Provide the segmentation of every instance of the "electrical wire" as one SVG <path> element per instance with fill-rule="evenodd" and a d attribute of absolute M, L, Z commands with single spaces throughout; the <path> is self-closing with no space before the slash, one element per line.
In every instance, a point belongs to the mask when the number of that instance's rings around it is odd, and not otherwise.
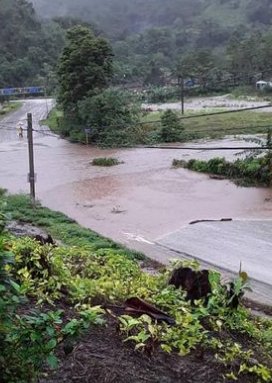
<path fill-rule="evenodd" d="M 142 146 L 137 146 L 133 148 L 142 149 L 154 149 L 175 150 L 186 150 L 207 151 L 222 151 L 247 150 L 272 150 L 272 147 L 263 146 L 253 147 L 255 146 L 249 147 L 240 146 L 234 147 L 189 147 L 169 146 L 153 146 L 146 145 Z"/>
<path fill-rule="evenodd" d="M 51 135 L 50 133 L 46 133 L 51 131 L 45 131 L 33 129 L 33 132 L 35 132 L 39 134 L 43 134 L 41 135 L 57 138 L 61 138 L 60 136 L 51 132 Z"/>
<path fill-rule="evenodd" d="M 268 108 L 272 108 L 272 104 L 267 105 L 259 106 L 254 107 L 238 109 L 222 111 L 218 112 L 199 114 L 194 115 L 182 116 L 177 119 L 180 121 L 195 118 L 195 119 L 199 118 L 206 117 L 221 115 L 226 114 L 243 112 L 247 111 L 258 110 Z M 161 124 L 161 120 L 152 120 L 154 121 L 149 121 L 143 122 L 143 121 L 125 125 L 123 128 L 127 128 L 132 127 L 144 125 L 152 125 Z M 114 128 L 120 128 L 121 124 L 116 125 L 106 126 L 101 126 L 99 127 L 103 129 Z M 32 121 L 38 123 L 40 122 L 38 121 Z"/>
<path fill-rule="evenodd" d="M 13 121 L 6 121 L 0 120 L 1 121 L 2 121 L 6 124 L 17 124 L 21 122 L 27 122 L 27 119 L 19 119 L 21 120 Z"/>
<path fill-rule="evenodd" d="M 226 151 L 231 150 L 229 151 L 240 150 L 271 150 L 272 148 L 267 146 L 257 146 L 259 147 L 253 146 L 249 147 L 249 146 L 226 147 L 199 147 L 191 146 L 187 147 L 175 146 L 171 146 L 149 145 L 138 145 L 133 147 L 135 149 L 154 149 L 175 150 L 186 150 L 207 151 Z M 34 130 L 36 132 L 41 134 L 45 136 L 62 138 L 62 137 L 56 135 L 50 134 L 44 133 L 46 132 Z M 79 143 L 85 143 L 84 141 L 77 139 L 79 140 L 73 140 L 73 142 L 75 141 Z M 119 147 L 122 148 L 131 148 L 131 146 L 127 146 L 123 145 Z"/>

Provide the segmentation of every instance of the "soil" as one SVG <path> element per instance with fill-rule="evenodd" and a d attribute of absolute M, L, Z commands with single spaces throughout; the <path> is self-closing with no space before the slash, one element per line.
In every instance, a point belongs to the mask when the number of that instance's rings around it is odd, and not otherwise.
<path fill-rule="evenodd" d="M 121 336 L 118 332 L 118 328 L 117 324 L 113 318 L 109 317 L 105 327 L 92 327 L 78 342 L 70 354 L 66 355 L 64 351 L 64 346 L 59 350 L 58 355 L 60 359 L 60 364 L 58 369 L 54 371 L 46 371 L 38 381 L 40 383 L 73 383 L 77 382 L 84 383 L 138 383 L 142 382 L 151 383 L 201 383 L 205 382 L 214 383 L 221 383 L 225 382 L 223 374 L 230 371 L 217 361 L 212 353 L 199 348 L 186 357 L 182 357 L 174 353 L 168 354 L 161 351 L 156 351 L 151 357 L 145 354 L 134 350 L 133 344 L 124 343 Z M 247 383 L 256 382 L 256 377 L 245 375 L 239 378 L 235 382 Z M 237 340 L 233 334 L 233 341 Z M 245 338 L 242 343 L 246 343 Z"/>

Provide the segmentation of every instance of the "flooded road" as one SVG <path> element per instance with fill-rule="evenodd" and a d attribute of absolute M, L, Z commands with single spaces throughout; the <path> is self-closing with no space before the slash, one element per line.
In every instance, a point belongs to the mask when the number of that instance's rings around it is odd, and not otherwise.
<path fill-rule="evenodd" d="M 32 111 L 35 123 L 34 127 L 42 132 L 34 134 L 35 160 L 35 171 L 37 175 L 37 197 L 48 207 L 61 211 L 76 219 L 79 223 L 125 244 L 141 241 L 152 242 L 157 238 L 179 229 L 193 220 L 228 217 L 235 218 L 270 218 L 272 214 L 272 189 L 241 188 L 226 180 L 211 180 L 207 175 L 194 173 L 184 169 L 171 169 L 172 159 L 207 158 L 225 155 L 232 157 L 234 152 L 210 152 L 175 150 L 145 149 L 105 150 L 73 144 L 61 139 L 45 136 L 36 122 L 46 114 L 46 105 L 44 100 L 26 101 L 22 110 L 0 122 L 10 126 L 9 122 L 25 120 L 27 111 Z M 7 188 L 12 192 L 28 192 L 29 188 L 27 183 L 28 163 L 26 138 L 19 140 L 14 132 L 10 132 L 7 140 L 6 130 L 0 129 L 0 160 L 1 166 L 0 185 Z M 109 168 L 100 168 L 90 165 L 92 158 L 114 156 L 125 163 Z M 228 139 L 220 141 L 220 146 L 239 145 L 240 141 Z M 210 141 L 208 145 L 215 145 L 219 143 Z M 50 107 L 53 101 L 48 100 Z"/>
<path fill-rule="evenodd" d="M 35 164 L 35 171 L 37 175 L 36 194 L 38 199 L 47 207 L 64 212 L 81 224 L 134 249 L 145 252 L 149 256 L 166 264 L 171 258 L 193 256 L 201 260 L 203 265 L 209 267 L 218 267 L 225 272 L 237 273 L 237 263 L 241 258 L 247 270 L 254 271 L 254 290 L 257 294 L 257 299 L 272 304 L 271 292 L 272 278 L 272 271 L 269 267 L 272 250 L 272 224 L 266 223 L 272 216 L 272 188 L 241 188 L 226 180 L 213 180 L 204 174 L 200 174 L 183 169 L 173 169 L 171 165 L 174 158 L 187 160 L 191 158 L 207 159 L 218 156 L 233 157 L 237 150 L 223 151 L 182 150 L 187 146 L 202 147 L 204 142 L 179 145 L 181 149 L 134 149 L 104 150 L 88 146 L 72 144 L 64 140 L 52 136 L 45 127 L 40 127 L 38 121 L 46 115 L 47 111 L 53 104 L 53 100 L 29 100 L 24 104 L 23 108 L 0 122 L 0 186 L 7 188 L 11 193 L 29 192 L 29 186 L 27 182 L 28 164 L 28 154 L 26 138 L 18 139 L 16 132 L 16 124 L 21 120 L 25 125 L 27 112 L 33 112 Z M 254 234 L 260 227 L 259 221 L 254 221 L 251 234 L 247 234 L 247 228 L 242 224 L 237 223 L 239 230 L 232 230 L 227 234 L 226 227 L 216 223 L 213 231 L 204 224 L 197 231 L 189 229 L 188 223 L 195 220 L 216 219 L 231 218 L 237 220 L 262 220 L 261 227 L 265 228 L 266 243 L 262 237 L 255 240 Z M 91 165 L 92 158 L 113 156 L 123 163 L 110 168 L 95 167 Z M 246 142 L 232 138 L 218 141 L 206 141 L 204 145 L 232 147 L 244 146 Z M 257 280 L 260 275 L 266 275 L 266 282 Z M 225 254 L 225 263 L 216 254 Z M 250 244 L 255 243 L 258 249 L 254 248 Z M 211 241 L 211 235 L 217 240 Z M 247 235 L 252 239 L 247 242 Z M 257 256 L 258 270 L 255 263 Z M 228 268 L 223 268 L 224 263 Z"/>

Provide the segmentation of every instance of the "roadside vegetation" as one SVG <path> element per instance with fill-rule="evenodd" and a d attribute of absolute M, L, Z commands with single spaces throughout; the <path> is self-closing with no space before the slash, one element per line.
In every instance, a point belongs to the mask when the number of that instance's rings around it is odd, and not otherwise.
<path fill-rule="evenodd" d="M 194 159 L 187 161 L 174 159 L 172 163 L 173 167 L 177 168 L 181 167 L 198 172 L 207 173 L 211 175 L 217 175 L 219 180 L 225 178 L 231 180 L 240 186 L 271 186 L 271 170 L 268 166 L 266 158 L 259 158 L 255 159 L 251 158 L 243 160 L 239 159 L 233 162 L 228 161 L 223 157 L 220 158 L 216 158 L 206 161 Z"/>
<path fill-rule="evenodd" d="M 0 102 L 0 117 L 2 117 L 17 110 L 18 109 L 22 106 L 22 103 L 20 102 L 4 102 L 2 105 Z"/>
<path fill-rule="evenodd" d="M 91 374 L 98 382 L 104 382 L 110 367 L 118 354 L 119 363 L 110 369 L 118 382 L 141 382 L 142 372 L 149 380 L 156 375 L 157 382 L 166 377 L 173 382 L 182 377 L 185 383 L 192 375 L 197 383 L 208 377 L 211 382 L 237 381 L 242 382 L 270 382 L 272 378 L 272 324 L 270 320 L 254 317 L 241 305 L 240 298 L 247 287 L 247 277 L 245 273 L 239 274 L 229 290 L 221 284 L 219 273 L 210 270 L 209 275 L 212 291 L 207 304 L 201 299 L 192 305 L 187 299 L 184 291 L 168 284 L 172 269 L 181 265 L 177 262 L 169 268 L 160 268 L 153 276 L 141 270 L 138 255 L 78 225 L 62 214 L 53 212 L 38 205 L 35 209 L 28 198 L 23 196 L 6 196 L 3 190 L 1 194 L 0 239 L 0 317 L 1 321 L 0 332 L 1 346 L 0 363 L 1 381 L 5 383 L 58 382 L 65 379 L 68 383 L 78 379 L 84 380 Z M 59 241 L 57 245 L 42 244 L 39 240 L 24 236 L 19 238 L 6 231 L 5 226 L 10 219 L 17 219 L 22 224 L 26 222 L 43 227 Z M 119 309 L 129 297 L 141 298 L 165 312 L 171 318 L 171 323 L 158 322 L 147 315 L 132 316 Z M 186 262 L 182 265 L 198 269 L 199 265 L 195 262 Z M 131 363 L 140 363 L 131 376 Z M 194 366 L 197 358 L 201 373 Z"/>
<path fill-rule="evenodd" d="M 239 154 L 244 156 L 244 158 L 233 161 L 227 161 L 224 157 L 218 158 L 213 158 L 207 161 L 192 159 L 188 161 L 173 159 L 172 166 L 176 168 L 182 167 L 191 170 L 199 172 L 207 173 L 211 175 L 216 175 L 219 179 L 226 178 L 230 179 L 240 186 L 265 186 L 270 187 L 272 183 L 272 151 L 271 130 L 268 131 L 266 139 L 258 138 L 248 138 L 247 140 L 259 145 L 260 149 L 249 149 Z"/>

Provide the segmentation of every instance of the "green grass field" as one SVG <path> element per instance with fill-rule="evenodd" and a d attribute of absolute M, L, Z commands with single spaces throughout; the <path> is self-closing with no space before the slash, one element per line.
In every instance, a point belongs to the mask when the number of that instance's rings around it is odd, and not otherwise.
<path fill-rule="evenodd" d="M 19 109 L 22 105 L 22 102 L 10 102 L 8 103 L 4 103 L 0 109 L 0 119 L 3 115 L 4 116 Z"/>
<path fill-rule="evenodd" d="M 182 115 L 178 112 L 182 124 L 185 129 L 185 132 L 197 135 L 199 138 L 212 137 L 222 137 L 226 135 L 247 134 L 265 133 L 270 126 L 272 128 L 272 112 L 256 112 L 246 111 L 242 112 L 215 115 L 211 116 L 198 117 L 196 113 L 195 112 L 196 118 L 182 119 Z M 159 120 L 163 112 L 153 112 L 148 115 L 143 117 L 142 121 L 148 124 Z M 204 113 L 215 113 L 223 111 L 222 109 L 206 109 Z M 193 113 L 190 111 L 184 115 L 186 116 L 192 116 Z M 154 128 L 158 127 L 159 124 L 154 124 Z"/>
<path fill-rule="evenodd" d="M 53 132 L 58 132 L 58 119 L 63 117 L 63 112 L 57 109 L 58 108 L 53 108 L 51 112 L 49 114 L 47 119 L 43 120 L 40 121 L 40 125 L 45 125 L 49 127 Z"/>

